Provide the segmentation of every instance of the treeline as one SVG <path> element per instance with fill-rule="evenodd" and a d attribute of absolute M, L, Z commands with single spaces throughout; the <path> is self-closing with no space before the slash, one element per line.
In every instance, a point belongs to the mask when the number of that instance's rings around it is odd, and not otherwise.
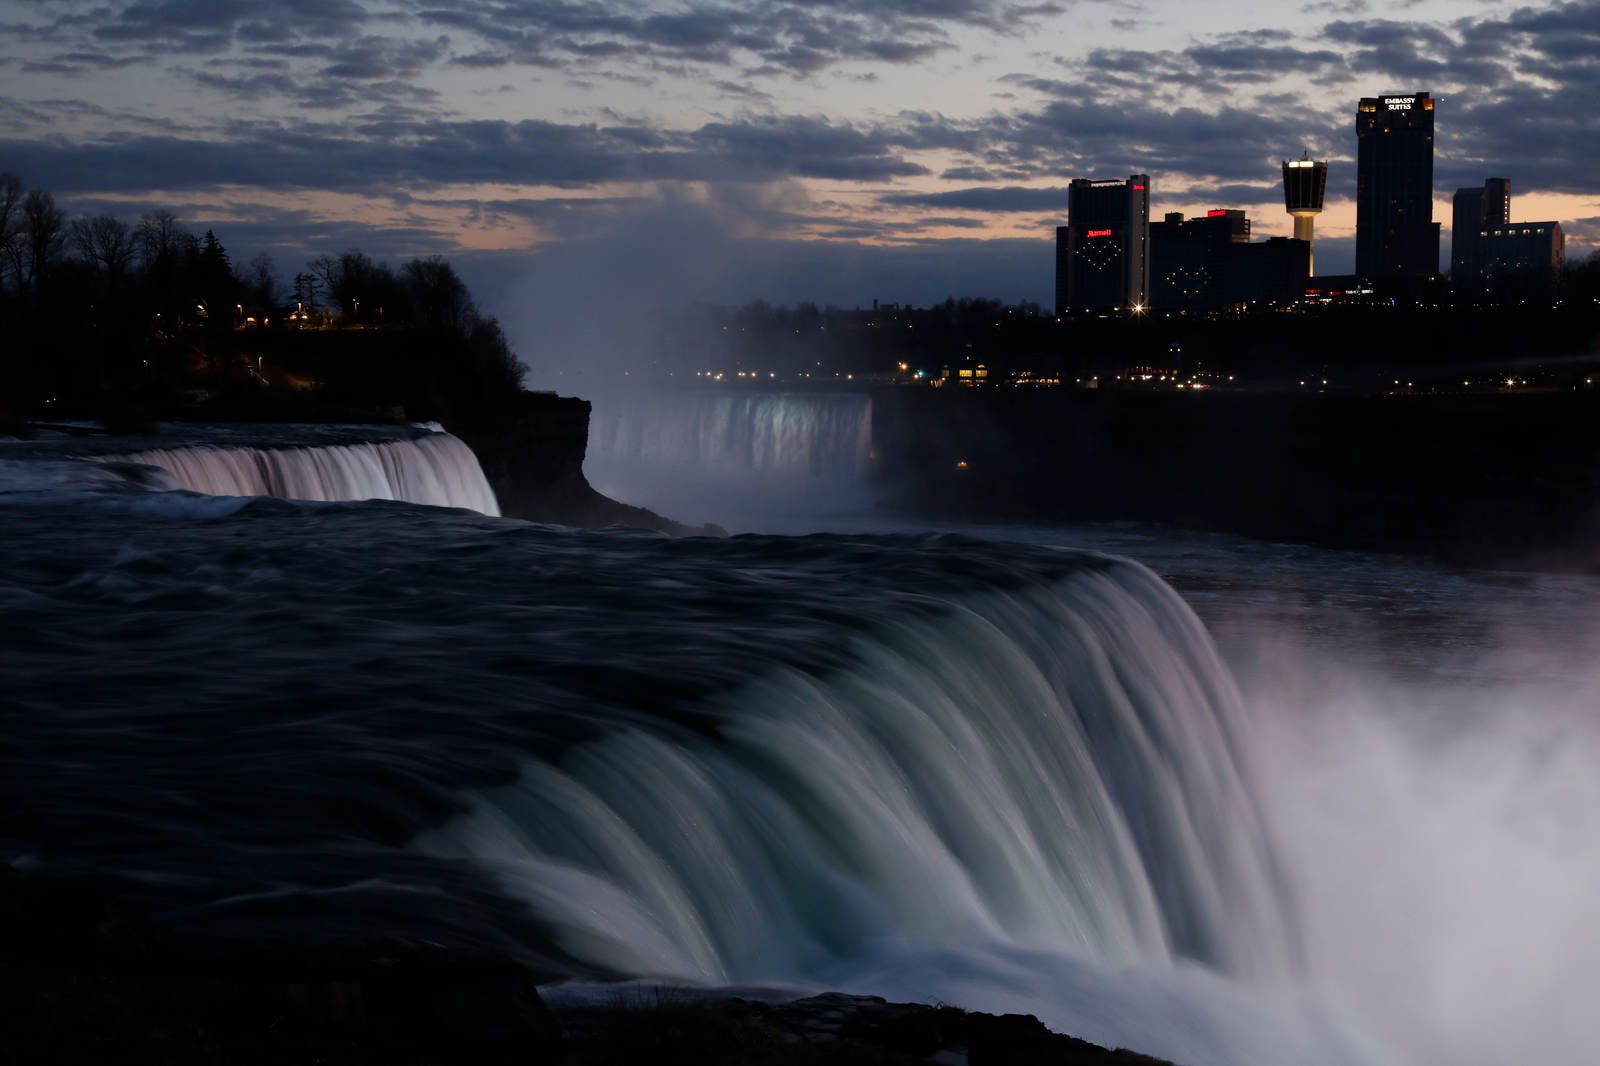
<path fill-rule="evenodd" d="M 1003 357 L 1020 363 L 1053 358 L 1061 342 L 1052 317 L 1036 303 L 1005 304 L 998 300 L 981 298 L 951 298 L 927 308 L 886 305 L 871 309 L 847 309 L 804 302 L 790 308 L 757 301 L 735 308 L 700 305 L 664 317 L 654 347 L 665 368 L 676 375 L 740 369 L 785 377 L 807 374 L 827 379 L 836 374 L 892 371 L 900 361 L 936 370 L 941 366 Z"/>
<path fill-rule="evenodd" d="M 1233 315 L 1057 318 L 1036 304 L 953 298 L 921 309 L 894 305 L 850 310 L 805 303 L 784 308 L 759 301 L 736 307 L 696 306 L 665 317 L 654 344 L 660 370 L 691 379 L 697 372 L 750 373 L 756 380 L 805 378 L 826 382 L 843 375 L 941 375 L 943 370 L 986 365 L 993 379 L 1022 372 L 1084 380 L 1102 376 L 1110 381 L 1138 366 L 1235 378 L 1240 385 L 1289 385 L 1314 376 L 1364 389 L 1391 387 L 1396 378 L 1460 388 L 1463 381 L 1515 371 L 1554 388 L 1582 382 L 1600 368 L 1600 252 L 1569 265 L 1561 306 L 1399 308 L 1383 304 L 1333 306 Z"/>
<path fill-rule="evenodd" d="M 155 211 L 131 221 L 106 213 L 68 219 L 47 190 L 27 190 L 15 175 L 0 174 L 0 329 L 6 339 L 0 359 L 0 406 L 27 412 L 83 413 L 97 407 L 136 403 L 159 413 L 182 409 L 327 403 L 403 406 L 417 418 L 484 409 L 516 395 L 524 373 L 495 319 L 480 312 L 456 270 L 441 257 L 415 258 L 394 268 L 359 251 L 316 257 L 286 284 L 271 257 L 263 252 L 240 266 L 211 229 L 196 235 L 169 211 Z"/>

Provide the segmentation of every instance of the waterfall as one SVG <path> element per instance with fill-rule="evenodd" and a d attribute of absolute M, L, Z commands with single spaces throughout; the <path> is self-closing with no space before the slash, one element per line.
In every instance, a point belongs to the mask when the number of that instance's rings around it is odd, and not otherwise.
<path fill-rule="evenodd" d="M 1282 977 L 1297 969 L 1297 933 L 1248 761 L 1239 697 L 1200 623 L 1173 592 L 1144 569 L 1128 564 L 1017 591 L 992 591 L 894 621 L 856 644 L 853 666 L 827 674 L 780 668 L 723 700 L 710 736 L 626 724 L 551 761 L 530 760 L 517 784 L 480 797 L 470 815 L 421 842 L 433 854 L 483 862 L 579 962 L 613 973 L 715 983 L 828 979 L 890 943 L 976 952 L 1000 944 L 1106 965 L 1169 968 L 1186 959 L 1231 976 Z"/>
<path fill-rule="evenodd" d="M 443 507 L 463 508 L 498 517 L 499 505 L 473 452 L 458 439 L 442 431 L 407 440 L 266 449 L 203 444 L 114 456 L 117 461 L 155 466 L 171 475 L 182 489 L 213 496 L 264 496 L 317 501 L 396 500 Z"/>
<path fill-rule="evenodd" d="M 651 395 L 630 394 L 596 397 L 586 471 L 598 488 L 615 496 L 681 516 L 722 521 L 738 510 L 823 512 L 863 507 L 864 482 L 872 450 L 872 401 L 866 394 L 824 393 L 750 393 L 683 390 Z"/>
<path fill-rule="evenodd" d="M 591 453 L 608 459 L 633 461 L 649 466 L 673 466 L 725 473 L 786 477 L 853 478 L 862 474 L 870 452 L 871 400 L 863 394 L 725 394 L 693 392 L 648 401 L 635 397 L 616 403 L 599 402 L 592 435 Z"/>

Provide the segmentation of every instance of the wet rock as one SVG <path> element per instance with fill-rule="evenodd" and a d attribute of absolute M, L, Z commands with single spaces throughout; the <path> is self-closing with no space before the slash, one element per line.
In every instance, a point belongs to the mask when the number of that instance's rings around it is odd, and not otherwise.
<path fill-rule="evenodd" d="M 587 448 L 591 405 L 587 400 L 526 391 L 503 410 L 476 413 L 472 418 L 448 422 L 447 428 L 467 443 L 477 456 L 506 517 L 587 528 L 621 526 L 667 533 L 676 536 L 727 535 L 715 526 L 691 526 L 612 499 L 592 488 L 582 471 Z"/>
<path fill-rule="evenodd" d="M 432 946 L 401 943 L 341 946 L 208 944 L 178 937 L 142 912 L 109 896 L 27 871 L 0 867 L 0 1004 L 0 1041 L 14 1061 L 45 1064 L 99 1061 L 170 1066 L 224 1062 L 248 1066 L 293 1062 L 414 1065 L 462 1063 L 534 1066 L 563 1060 L 561 1027 L 546 1009 L 527 970 L 507 959 L 467 955 Z"/>
<path fill-rule="evenodd" d="M 677 998 L 667 991 L 655 1005 L 621 997 L 615 1005 L 572 1008 L 557 1012 L 567 1027 L 574 1066 L 605 1066 L 634 1062 L 718 1066 L 749 1063 L 984 1066 L 1171 1066 L 1155 1059 L 1122 1050 L 1112 1050 L 1051 1032 L 1034 1016 L 970 1014 L 953 1007 L 890 1003 L 881 998 L 833 993 L 777 1004 L 737 999 Z"/>

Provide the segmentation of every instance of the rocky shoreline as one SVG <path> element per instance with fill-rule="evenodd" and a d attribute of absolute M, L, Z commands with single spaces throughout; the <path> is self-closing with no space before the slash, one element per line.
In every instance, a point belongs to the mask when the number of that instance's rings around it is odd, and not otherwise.
<path fill-rule="evenodd" d="M 139 909 L 84 887 L 14 868 L 0 868 L 0 993 L 6 1004 L 0 1035 L 8 1056 L 40 1066 L 98 1061 L 175 1066 L 204 1063 L 423 1066 L 434 1064 L 609 1066 L 637 1063 L 707 1066 L 763 1063 L 976 1066 L 1165 1066 L 1156 1059 L 1055 1034 L 1032 1016 L 971 1014 L 954 1007 L 888 1003 L 881 998 L 832 993 L 773 1003 L 704 991 L 653 990 L 643 997 L 634 986 L 546 1005 L 529 970 L 506 958 L 467 954 L 416 942 L 346 945 L 223 944 L 182 938 Z"/>
<path fill-rule="evenodd" d="M 473 450 L 498 498 L 505 517 L 588 528 L 623 526 L 680 535 L 727 535 L 713 525 L 693 526 L 609 498 L 591 487 L 582 470 L 588 446 L 591 405 L 588 400 L 539 392 L 523 392 L 505 409 L 445 424 Z"/>

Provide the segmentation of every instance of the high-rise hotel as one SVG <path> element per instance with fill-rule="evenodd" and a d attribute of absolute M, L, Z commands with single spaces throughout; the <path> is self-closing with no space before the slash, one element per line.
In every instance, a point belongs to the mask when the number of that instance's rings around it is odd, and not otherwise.
<path fill-rule="evenodd" d="M 1359 102 L 1356 126 L 1358 141 L 1356 274 L 1371 281 L 1424 280 L 1439 274 L 1440 225 L 1433 221 L 1433 166 L 1435 101 L 1427 91 L 1367 97 Z"/>
<path fill-rule="evenodd" d="M 1098 181 L 1075 179 L 1068 188 L 1068 225 L 1057 228 L 1057 313 L 1108 312 L 1142 312 L 1148 307 L 1150 288 L 1149 176 L 1136 174 L 1125 180 Z"/>

